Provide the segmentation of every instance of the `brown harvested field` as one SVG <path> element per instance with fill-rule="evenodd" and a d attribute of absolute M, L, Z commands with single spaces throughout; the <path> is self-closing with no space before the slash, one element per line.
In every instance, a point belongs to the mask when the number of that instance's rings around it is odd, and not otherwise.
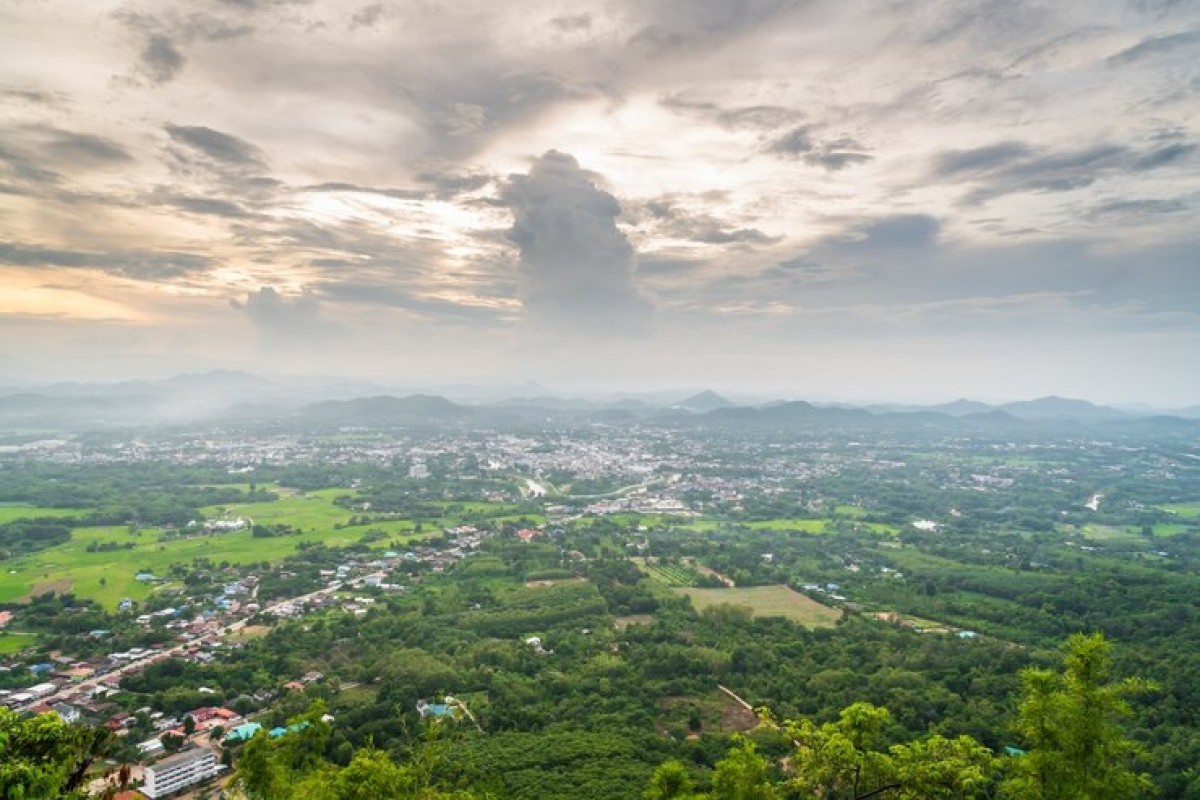
<path fill-rule="evenodd" d="M 269 626 L 263 625 L 248 625 L 229 638 L 240 641 L 250 640 L 266 636 L 271 630 Z"/>
<path fill-rule="evenodd" d="M 652 614 L 636 614 L 634 615 L 618 616 L 614 618 L 615 627 L 619 630 L 623 630 L 631 625 L 650 625 L 654 623 L 656 617 Z"/>
<path fill-rule="evenodd" d="M 727 732 L 739 732 L 743 733 L 756 729 L 760 723 L 758 716 L 751 710 L 746 708 L 736 700 L 722 693 L 720 697 L 722 714 L 722 731 Z"/>
<path fill-rule="evenodd" d="M 47 581 L 36 583 L 30 591 L 24 596 L 17 598 L 16 602 L 26 603 L 36 597 L 46 594 L 65 594 L 69 593 L 73 585 L 72 581 L 64 579 L 61 580 Z"/>
<path fill-rule="evenodd" d="M 726 604 L 751 607 L 755 616 L 783 616 L 809 627 L 832 627 L 842 615 L 841 611 L 821 604 L 814 600 L 783 585 L 719 589 L 705 588 L 679 588 L 672 591 L 688 595 L 698 612 L 713 605 Z"/>

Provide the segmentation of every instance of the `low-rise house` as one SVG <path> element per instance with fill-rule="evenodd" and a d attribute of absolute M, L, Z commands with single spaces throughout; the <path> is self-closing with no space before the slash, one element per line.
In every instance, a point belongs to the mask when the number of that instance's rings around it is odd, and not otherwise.
<path fill-rule="evenodd" d="M 143 757 L 148 758 L 153 758 L 163 754 L 165 751 L 165 747 L 159 738 L 152 738 L 136 745 L 136 748 Z"/>
<path fill-rule="evenodd" d="M 65 723 L 72 724 L 78 722 L 82 716 L 80 709 L 66 703 L 60 702 L 52 705 L 52 709 Z"/>

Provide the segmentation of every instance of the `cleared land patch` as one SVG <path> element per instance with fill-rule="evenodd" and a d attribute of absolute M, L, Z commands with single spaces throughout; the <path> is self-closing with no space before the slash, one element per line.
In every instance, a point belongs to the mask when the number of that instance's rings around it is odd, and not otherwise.
<path fill-rule="evenodd" d="M 1174 514 L 1179 518 L 1185 520 L 1200 519 L 1200 501 L 1187 503 L 1165 505 L 1160 507 L 1164 510 Z"/>
<path fill-rule="evenodd" d="M 751 607 L 755 616 L 782 616 L 810 627 L 832 627 L 842 615 L 841 611 L 824 605 L 784 585 L 720 589 L 698 588 L 678 588 L 673 591 L 688 596 L 698 611 L 715 605 L 726 604 Z"/>
<path fill-rule="evenodd" d="M 652 614 L 634 614 L 614 617 L 614 621 L 615 627 L 619 630 L 623 630 L 633 625 L 652 625 L 655 621 L 655 616 Z"/>
<path fill-rule="evenodd" d="M 36 635 L 26 633 L 9 632 L 5 633 L 0 633 L 0 655 L 11 655 L 35 644 L 37 639 Z"/>
<path fill-rule="evenodd" d="M 0 503 L 0 524 L 22 519 L 80 517 L 88 513 L 87 509 L 71 508 L 55 508 L 38 506 L 22 503 Z"/>

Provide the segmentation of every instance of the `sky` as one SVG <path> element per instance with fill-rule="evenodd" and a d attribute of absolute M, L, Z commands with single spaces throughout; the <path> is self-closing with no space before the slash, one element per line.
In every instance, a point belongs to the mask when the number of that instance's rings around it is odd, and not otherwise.
<path fill-rule="evenodd" d="M 111 380 L 231 367 L 262 373 L 353 376 L 402 385 L 539 383 L 551 389 L 613 392 L 690 386 L 818 399 L 935 400 L 964 396 L 997 401 L 1055 393 L 1113 403 L 1200 404 L 1200 3 L 1193 0 L 662 0 L 458 2 L 6 0 L 0 7 L 0 380 Z"/>

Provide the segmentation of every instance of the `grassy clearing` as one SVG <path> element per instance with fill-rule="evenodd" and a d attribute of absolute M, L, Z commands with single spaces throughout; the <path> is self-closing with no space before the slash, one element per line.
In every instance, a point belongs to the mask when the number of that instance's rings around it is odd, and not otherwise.
<path fill-rule="evenodd" d="M 1137 530 L 1115 526 L 1095 524 L 1088 524 L 1083 527 L 1082 532 L 1083 536 L 1090 541 L 1097 541 L 1101 542 L 1108 541 L 1145 541 Z"/>
<path fill-rule="evenodd" d="M 750 529 L 814 533 L 826 533 L 826 521 L 821 519 L 794 519 L 781 519 L 749 522 L 745 524 Z"/>
<path fill-rule="evenodd" d="M 1200 502 L 1190 502 L 1192 503 L 1175 504 L 1160 506 L 1165 511 L 1175 514 L 1178 518 L 1186 520 L 1195 520 L 1200 519 Z"/>
<path fill-rule="evenodd" d="M 37 640 L 36 635 L 27 633 L 9 632 L 4 633 L 0 633 L 0 655 L 11 655 L 35 644 Z"/>
<path fill-rule="evenodd" d="M 728 604 L 751 607 L 755 616 L 783 616 L 808 627 L 832 627 L 842 615 L 841 611 L 824 605 L 785 586 L 780 585 L 737 588 L 713 589 L 703 588 L 679 588 L 674 591 L 688 596 L 698 611 L 719 604 Z"/>
<path fill-rule="evenodd" d="M 1193 524 L 1171 523 L 1161 523 L 1153 526 L 1153 532 L 1156 537 L 1169 537 L 1178 535 L 1189 532 L 1200 532 L 1200 526 Z"/>
<path fill-rule="evenodd" d="M 52 517 L 79 517 L 88 513 L 87 509 L 71 508 L 50 508 L 21 503 L 0 503 L 0 524 L 6 523 L 20 519 Z"/>

